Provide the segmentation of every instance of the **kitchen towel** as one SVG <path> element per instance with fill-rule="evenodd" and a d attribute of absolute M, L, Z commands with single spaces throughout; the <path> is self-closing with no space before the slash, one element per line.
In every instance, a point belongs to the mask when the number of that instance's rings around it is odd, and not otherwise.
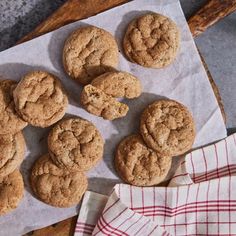
<path fill-rule="evenodd" d="M 84 235 L 155 235 L 236 235 L 236 230 L 236 133 L 219 142 L 193 151 L 185 156 L 170 183 L 168 187 L 137 187 L 124 184 L 116 184 L 105 206 L 106 197 L 96 196 L 96 194 L 91 192 L 85 193 L 89 196 L 83 200 L 81 212 L 80 212 L 75 232 L 75 236 Z M 100 214 L 94 215 L 89 206 L 90 200 L 88 199 L 92 199 L 94 208 L 99 209 Z M 87 215 L 85 215 L 84 210 L 87 206 Z M 100 203 L 103 197 L 103 204 Z"/>
<path fill-rule="evenodd" d="M 236 134 L 234 134 L 215 144 L 206 147 L 200 148 L 187 154 L 182 160 L 175 174 L 171 180 L 168 186 L 174 186 L 190 184 L 197 183 L 221 177 L 235 175 L 236 173 Z"/>

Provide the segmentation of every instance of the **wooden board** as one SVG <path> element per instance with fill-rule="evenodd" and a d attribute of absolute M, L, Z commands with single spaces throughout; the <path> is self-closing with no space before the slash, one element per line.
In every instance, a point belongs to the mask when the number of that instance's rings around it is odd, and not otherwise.
<path fill-rule="evenodd" d="M 21 39 L 18 43 L 21 43 L 56 29 L 62 26 L 72 22 L 92 16 L 111 8 L 128 2 L 128 0 L 69 0 L 53 14 L 47 19 L 43 22 L 34 30 L 30 33 Z M 193 36 L 196 36 L 205 31 L 208 27 L 212 25 L 235 10 L 236 8 L 236 0 L 211 0 L 202 8 L 194 15 L 189 19 L 188 23 Z M 73 235 L 76 223 L 77 216 L 68 219 L 60 222 L 48 227 L 26 234 L 27 236 L 31 235 L 36 236 L 68 236 Z M 211 83 L 214 92 L 220 107 L 224 120 L 226 120 L 226 116 L 224 110 L 223 104 L 220 95 L 219 91 L 211 75 L 203 58 L 201 57 L 204 66 L 208 75 L 209 80 Z"/>
<path fill-rule="evenodd" d="M 192 33 L 193 37 L 195 37 L 206 31 L 208 28 L 236 10 L 236 0 L 210 0 L 210 1 L 194 14 L 188 21 L 189 26 L 190 30 Z"/>

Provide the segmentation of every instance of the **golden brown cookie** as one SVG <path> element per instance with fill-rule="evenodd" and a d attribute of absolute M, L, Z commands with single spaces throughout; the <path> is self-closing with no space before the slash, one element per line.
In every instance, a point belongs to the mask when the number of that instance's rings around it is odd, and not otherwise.
<path fill-rule="evenodd" d="M 142 91 L 141 84 L 138 78 L 126 72 L 108 72 L 104 74 L 103 74 L 96 78 L 91 82 L 91 85 L 102 90 L 105 93 L 111 96 L 119 98 L 120 97 L 124 97 L 130 99 L 135 98 L 140 96 Z"/>
<path fill-rule="evenodd" d="M 88 170 L 96 165 L 103 155 L 104 141 L 100 133 L 94 125 L 90 122 L 84 119 L 80 118 L 73 118 L 61 121 L 53 127 L 49 134 L 48 139 L 48 146 L 50 154 L 52 159 L 59 167 L 74 171 L 84 171 Z"/>
<path fill-rule="evenodd" d="M 0 178 L 1 178 L 8 175 L 14 171 L 22 162 L 24 158 L 25 152 L 25 142 L 23 134 L 21 132 L 17 132 L 19 133 L 13 134 L 0 135 Z"/>
<path fill-rule="evenodd" d="M 0 77 L 0 131 L 0 135 L 7 134 L 14 134 L 20 131 L 25 127 L 27 126 L 27 122 L 24 121 L 20 118 L 15 110 L 15 107 L 12 93 L 17 83 L 15 81 L 9 80 L 1 80 L 2 79 L 4 78 Z"/>
<path fill-rule="evenodd" d="M 69 76 L 84 85 L 90 83 L 92 79 L 108 71 L 111 71 L 118 66 L 118 47 L 116 42 L 113 36 L 108 32 L 102 29 L 92 26 L 88 26 L 86 27 L 82 27 L 73 32 L 66 41 L 64 46 L 63 53 L 63 62 L 65 70 Z"/>
<path fill-rule="evenodd" d="M 30 124 L 34 126 L 43 127 L 47 127 L 55 123 L 63 117 L 65 113 L 68 103 L 68 99 L 59 79 L 55 76 L 47 72 L 41 71 L 33 71 L 24 76 L 15 89 L 13 93 L 16 109 L 19 115 L 26 121 Z"/>
<path fill-rule="evenodd" d="M 131 135 L 122 140 L 117 149 L 115 159 L 115 167 L 118 173 L 123 180 L 128 183 L 132 185 L 141 186 L 151 186 L 156 185 L 163 181 L 167 175 L 168 172 L 171 166 L 171 162 L 172 158 L 168 156 L 161 156 L 151 149 L 147 147 L 147 146 L 142 139 L 141 135 Z"/>
<path fill-rule="evenodd" d="M 123 117 L 126 115 L 129 109 L 127 105 L 123 103 L 119 102 L 113 97 L 109 95 L 108 95 L 101 90 L 91 85 L 88 85 L 83 88 L 81 95 L 81 103 L 82 105 L 88 112 L 97 116 L 100 116 L 108 120 L 112 120 Z"/>
<path fill-rule="evenodd" d="M 126 56 L 132 61 L 146 67 L 161 68 L 170 64 L 176 57 L 179 48 L 180 40 L 180 32 L 176 24 L 169 18 L 160 14 L 154 13 L 149 13 L 138 18 L 132 21 L 129 25 L 124 38 L 123 45 Z"/>
<path fill-rule="evenodd" d="M 13 210 L 18 207 L 19 204 L 23 197 L 24 191 L 24 184 L 22 176 L 19 170 L 15 170 L 15 171 L 8 175 L 4 177 L 0 177 L 0 215 L 6 214 L 7 213 Z"/>
<path fill-rule="evenodd" d="M 194 141 L 195 135 L 195 128 L 194 121 L 191 114 L 185 106 L 173 100 L 160 100 L 153 103 L 146 108 L 142 114 L 141 117 L 140 131 L 144 140 L 148 146 L 152 148 L 156 151 L 162 155 L 167 155 L 174 156 L 182 154 L 188 151 L 192 146 Z"/>
<path fill-rule="evenodd" d="M 63 169 L 58 168 L 52 161 L 49 154 L 46 154 L 38 159 L 35 163 L 32 169 L 31 176 L 31 185 L 34 192 L 37 197 L 44 202 L 50 205 L 57 207 L 69 207 L 79 203 L 83 195 L 87 188 L 88 182 L 87 184 L 87 179 L 83 172 L 73 172 L 67 171 Z"/>

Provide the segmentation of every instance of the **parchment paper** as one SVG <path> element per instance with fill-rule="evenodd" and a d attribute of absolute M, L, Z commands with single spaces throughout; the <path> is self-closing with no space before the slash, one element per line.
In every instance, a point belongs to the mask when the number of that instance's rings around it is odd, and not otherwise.
<path fill-rule="evenodd" d="M 18 80 L 27 72 L 37 69 L 47 70 L 59 76 L 68 91 L 70 102 L 67 113 L 77 115 L 92 121 L 98 128 L 106 141 L 105 148 L 104 160 L 88 173 L 89 179 L 89 190 L 105 194 L 109 193 L 113 185 L 119 181 L 113 169 L 113 152 L 119 141 L 126 135 L 137 132 L 139 123 L 139 116 L 144 107 L 153 101 L 162 97 L 166 97 L 180 101 L 190 109 L 196 122 L 197 134 L 194 147 L 206 144 L 225 137 L 226 131 L 222 116 L 215 97 L 201 62 L 181 8 L 177 0 L 137 0 L 85 20 L 68 25 L 48 34 L 0 53 L 0 74 L 11 79 Z M 88 24 L 95 25 L 103 28 L 110 32 L 116 37 L 121 51 L 119 69 L 135 74 L 140 79 L 143 86 L 143 93 L 140 98 L 134 100 L 126 101 L 130 108 L 128 115 L 124 118 L 109 122 L 88 113 L 80 107 L 79 98 L 81 87 L 66 76 L 63 70 L 61 58 L 63 44 L 68 35 L 76 28 Z M 123 35 L 127 25 L 133 18 L 148 11 L 155 11 L 171 17 L 177 24 L 181 30 L 181 49 L 175 62 L 171 65 L 163 69 L 148 69 L 129 62 L 123 55 L 121 44 Z M 14 211 L 0 218 L 0 235 L 19 235 L 55 223 L 78 213 L 77 207 L 65 209 L 55 208 L 41 202 L 31 195 L 28 181 L 29 171 L 34 161 L 41 155 L 47 152 L 46 140 L 49 129 L 43 129 L 31 127 L 27 127 L 24 131 L 27 144 L 27 155 L 21 167 L 25 182 L 25 196 L 19 207 Z"/>

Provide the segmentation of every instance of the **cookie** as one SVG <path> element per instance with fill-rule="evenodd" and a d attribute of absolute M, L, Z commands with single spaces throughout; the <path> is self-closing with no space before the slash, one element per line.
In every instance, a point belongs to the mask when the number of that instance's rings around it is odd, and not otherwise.
<path fill-rule="evenodd" d="M 83 88 L 81 95 L 81 103 L 82 105 L 88 112 L 97 116 L 100 116 L 108 120 L 112 120 L 123 117 L 126 115 L 129 109 L 127 105 L 123 103 L 119 102 L 113 97 L 109 95 L 108 95 L 101 90 L 91 85 L 88 85 Z"/>
<path fill-rule="evenodd" d="M 104 141 L 101 135 L 95 126 L 90 122 L 86 120 L 79 118 L 73 118 L 64 120 L 55 125 L 49 134 L 48 139 L 48 146 L 51 157 L 53 160 L 59 167 L 74 171 L 85 171 L 90 169 L 95 166 L 97 162 L 101 159 L 103 155 Z"/>
<path fill-rule="evenodd" d="M 0 177 L 0 215 L 6 214 L 7 213 L 13 210 L 18 207 L 19 204 L 23 197 L 24 191 L 24 184 L 22 176 L 19 170 L 15 170 L 15 171 L 8 175 L 4 177 Z"/>
<path fill-rule="evenodd" d="M 46 154 L 38 159 L 35 163 L 32 169 L 31 176 L 31 184 L 33 191 L 38 198 L 44 202 L 50 205 L 57 207 L 69 207 L 78 204 L 87 188 L 88 182 L 87 184 L 87 179 L 83 172 L 70 172 L 63 169 L 58 168 L 52 161 L 49 154 Z"/>
<path fill-rule="evenodd" d="M 140 96 L 142 90 L 140 81 L 134 76 L 126 72 L 108 72 L 104 74 L 103 74 L 96 78 L 90 84 L 99 89 L 100 89 L 107 94 L 111 96 L 119 98 L 120 97 L 124 97 L 130 99 L 135 98 Z"/>
<path fill-rule="evenodd" d="M 14 171 L 22 162 L 24 158 L 25 152 L 25 142 L 23 134 L 21 132 L 17 132 L 19 133 L 13 134 L 0 135 L 0 178 L 6 176 Z"/>
<path fill-rule="evenodd" d="M 168 172 L 171 166 L 171 157 L 167 156 L 162 156 L 158 154 L 147 146 L 142 139 L 141 135 L 131 135 L 122 140 L 118 147 L 116 151 L 115 162 L 115 167 L 118 173 L 123 180 L 128 183 L 132 185 L 141 186 L 151 186 L 156 185 L 163 181 L 167 175 Z"/>
<path fill-rule="evenodd" d="M 9 80 L 1 80 L 2 79 L 4 78 L 0 77 L 0 131 L 0 135 L 9 134 L 14 134 L 20 131 L 25 127 L 27 126 L 27 122 L 26 122 L 20 118 L 15 110 L 15 107 L 12 93 L 17 83 L 15 81 Z"/>
<path fill-rule="evenodd" d="M 178 28 L 176 24 L 169 18 L 160 14 L 154 13 L 149 13 L 138 18 L 132 21 L 129 25 L 126 32 L 123 42 L 124 51 L 129 60 L 145 67 L 157 68 L 161 68 L 171 64 L 176 57 L 179 48 L 180 40 L 180 33 Z"/>
<path fill-rule="evenodd" d="M 80 83 L 85 85 L 91 82 L 92 79 L 106 72 L 114 70 L 118 64 L 118 47 L 116 42 L 113 36 L 108 32 L 102 29 L 92 26 L 88 26 L 86 27 L 82 27 L 73 32 L 66 41 L 64 46 L 63 53 L 63 63 L 65 70 L 70 77 L 74 79 Z"/>
<path fill-rule="evenodd" d="M 63 117 L 65 113 L 68 103 L 68 99 L 62 86 L 59 80 L 53 75 L 47 72 L 41 71 L 34 71 L 27 74 L 19 83 L 15 89 L 13 93 L 16 109 L 19 115 L 26 121 L 30 124 L 34 126 L 43 127 L 47 127 L 55 123 Z"/>
<path fill-rule="evenodd" d="M 156 151 L 162 155 L 167 155 L 174 156 L 182 154 L 189 150 L 192 146 L 194 141 L 195 135 L 195 128 L 194 121 L 191 114 L 185 106 L 173 100 L 160 100 L 153 103 L 147 107 L 144 111 L 141 116 L 140 131 L 144 140 L 148 146 L 152 148 Z"/>

